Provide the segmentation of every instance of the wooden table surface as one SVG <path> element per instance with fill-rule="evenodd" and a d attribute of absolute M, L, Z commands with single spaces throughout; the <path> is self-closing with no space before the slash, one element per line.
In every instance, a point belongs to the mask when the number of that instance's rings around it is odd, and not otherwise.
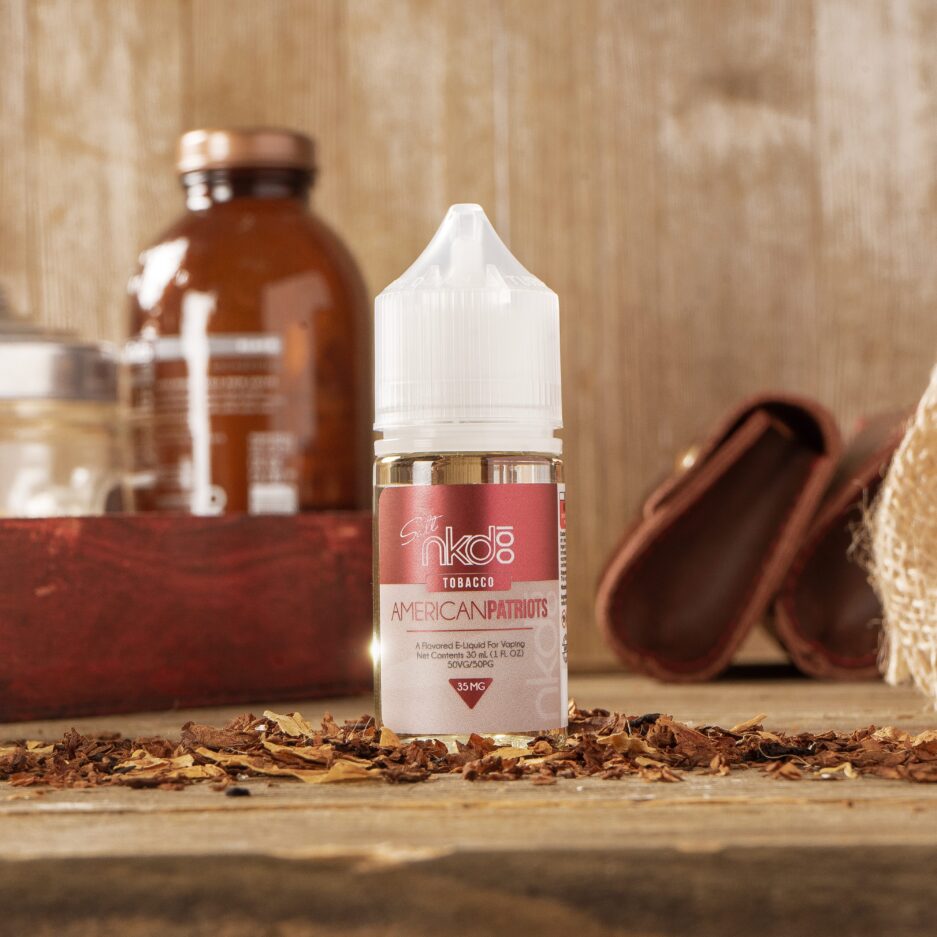
<path fill-rule="evenodd" d="M 253 796 L 233 799 L 203 786 L 175 792 L 112 789 L 53 792 L 31 799 L 0 783 L 0 935 L 200 934 L 225 935 L 554 933 L 651 935 L 932 934 L 937 862 L 937 787 L 871 779 L 787 782 L 752 771 L 724 777 L 690 777 L 678 784 L 584 779 L 541 788 L 527 783 L 472 783 L 450 776 L 411 786 L 345 785 L 315 786 L 267 779 L 248 782 Z M 847 729 L 872 723 L 920 730 L 937 726 L 937 718 L 912 691 L 875 684 L 834 685 L 793 678 L 736 678 L 703 686 L 673 687 L 619 674 L 573 679 L 572 690 L 580 704 L 640 713 L 663 710 L 686 722 L 731 725 L 764 711 L 767 726 L 794 730 Z M 187 718 L 220 724 L 241 709 L 218 709 L 0 726 L 0 738 L 54 738 L 74 722 L 80 730 L 115 729 L 127 734 L 175 734 Z M 369 699 L 291 705 L 312 718 L 328 708 L 340 719 L 369 710 Z"/>

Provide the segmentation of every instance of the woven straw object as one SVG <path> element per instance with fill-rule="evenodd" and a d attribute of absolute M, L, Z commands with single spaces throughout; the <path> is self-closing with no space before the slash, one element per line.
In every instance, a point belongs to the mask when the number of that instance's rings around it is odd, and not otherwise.
<path fill-rule="evenodd" d="M 884 639 L 882 653 L 882 668 L 887 682 L 895 684 L 911 681 L 937 706 L 937 371 L 935 367 L 928 387 L 896 453 L 871 511 L 869 522 L 871 579 L 882 602 Z"/>

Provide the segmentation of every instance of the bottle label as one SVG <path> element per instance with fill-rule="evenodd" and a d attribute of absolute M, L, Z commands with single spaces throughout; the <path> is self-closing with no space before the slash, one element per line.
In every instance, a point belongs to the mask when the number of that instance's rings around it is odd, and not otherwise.
<path fill-rule="evenodd" d="M 426 735 L 524 732 L 562 728 L 568 723 L 565 559 L 565 490 L 557 484 L 471 484 L 463 485 L 394 486 L 382 489 L 378 498 L 380 654 L 380 699 L 383 722 L 398 733 Z"/>
<path fill-rule="evenodd" d="M 196 337 L 167 336 L 127 346 L 133 385 L 133 403 L 141 430 L 135 441 L 137 465 L 153 466 L 152 505 L 161 510 L 191 511 L 198 514 L 219 514 L 227 510 L 245 510 L 251 513 L 296 513 L 299 505 L 299 440 L 291 428 L 297 421 L 290 411 L 283 378 L 283 338 L 275 333 L 233 333 L 208 335 L 200 332 Z"/>

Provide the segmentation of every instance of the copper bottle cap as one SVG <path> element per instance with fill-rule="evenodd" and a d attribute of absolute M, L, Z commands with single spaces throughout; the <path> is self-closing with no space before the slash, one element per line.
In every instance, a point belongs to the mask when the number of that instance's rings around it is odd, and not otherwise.
<path fill-rule="evenodd" d="M 240 129 L 197 129 L 184 133 L 178 142 L 176 167 L 179 173 L 217 169 L 272 167 L 299 169 L 310 172 L 314 171 L 314 145 L 311 138 L 298 132 L 279 128 L 244 128 Z"/>

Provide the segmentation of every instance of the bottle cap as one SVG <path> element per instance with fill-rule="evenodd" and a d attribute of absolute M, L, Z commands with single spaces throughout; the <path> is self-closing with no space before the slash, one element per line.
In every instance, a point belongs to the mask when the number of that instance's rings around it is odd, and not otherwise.
<path fill-rule="evenodd" d="M 508 451 L 559 452 L 561 444 L 552 433 L 562 425 L 560 362 L 559 307 L 557 295 L 523 267 L 501 241 L 479 204 L 459 204 L 451 206 L 432 240 L 412 266 L 377 297 L 375 304 L 375 428 L 385 435 L 376 445 L 376 454 L 455 451 Z"/>
<path fill-rule="evenodd" d="M 311 173 L 314 169 L 314 144 L 311 138 L 299 132 L 278 128 L 244 128 L 240 129 L 197 129 L 186 132 L 179 140 L 177 151 L 177 169 L 180 175 L 190 172 L 217 169 L 260 168 L 266 167 L 304 170 Z"/>

